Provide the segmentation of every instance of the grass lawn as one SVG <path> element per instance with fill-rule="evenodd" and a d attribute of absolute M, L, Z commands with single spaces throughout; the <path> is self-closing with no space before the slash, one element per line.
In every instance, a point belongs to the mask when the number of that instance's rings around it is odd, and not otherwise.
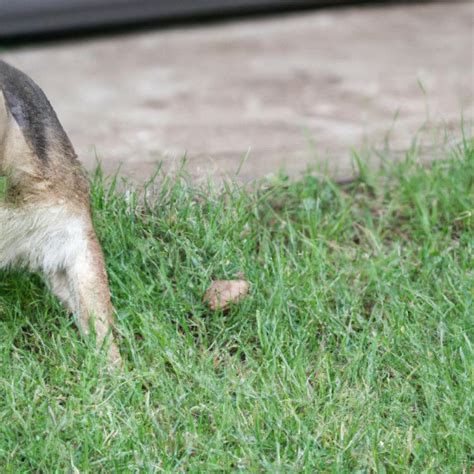
<path fill-rule="evenodd" d="M 251 189 L 231 184 L 222 189 L 198 188 L 183 179 L 165 181 L 153 198 L 143 199 L 132 193 L 122 193 L 98 174 L 94 177 L 93 202 L 98 232 L 105 250 L 126 369 L 123 374 L 104 374 L 101 357 L 93 354 L 91 341 L 82 341 L 72 320 L 47 291 L 40 277 L 19 271 L 0 274 L 0 472 L 309 472 L 470 472 L 474 461 L 474 143 L 469 137 L 428 168 L 418 164 L 416 147 L 409 151 L 404 161 L 374 174 L 361 165 L 360 179 L 342 186 L 309 173 L 296 182 L 281 176 Z M 213 279 L 233 279 L 241 271 L 250 283 L 249 296 L 226 311 L 210 309 L 201 299 Z"/>

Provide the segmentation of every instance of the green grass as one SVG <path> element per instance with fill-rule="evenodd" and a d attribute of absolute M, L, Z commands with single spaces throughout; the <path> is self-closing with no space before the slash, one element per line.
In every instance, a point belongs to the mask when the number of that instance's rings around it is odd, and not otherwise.
<path fill-rule="evenodd" d="M 428 472 L 469 472 L 474 461 L 474 239 L 474 143 L 467 139 L 429 167 L 419 165 L 415 146 L 402 162 L 371 174 L 362 164 L 360 179 L 343 186 L 308 173 L 296 183 L 281 175 L 252 189 L 230 184 L 223 189 L 197 188 L 183 179 L 163 181 L 153 198 L 121 193 L 98 173 L 93 180 L 93 203 L 97 228 L 105 250 L 126 369 L 123 374 L 108 374 L 99 368 L 104 363 L 91 350 L 91 343 L 81 339 L 71 319 L 47 291 L 40 278 L 19 271 L 0 274 L 0 472 L 160 472 Z M 209 310 L 201 299 L 213 279 L 230 279 L 242 271 L 251 284 L 250 296 L 226 312 Z"/>

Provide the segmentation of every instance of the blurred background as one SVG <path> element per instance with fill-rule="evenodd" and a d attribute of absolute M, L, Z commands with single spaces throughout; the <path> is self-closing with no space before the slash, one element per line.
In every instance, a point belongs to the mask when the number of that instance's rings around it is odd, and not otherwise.
<path fill-rule="evenodd" d="M 84 163 L 91 169 L 99 158 L 109 173 L 121 166 L 121 172 L 140 182 L 149 177 L 160 161 L 167 170 L 175 170 L 186 153 L 190 172 L 195 179 L 233 175 L 246 155 L 239 178 L 249 180 L 277 172 L 280 166 L 295 177 L 309 165 L 320 164 L 339 179 L 352 176 L 351 149 L 391 150 L 391 156 L 402 156 L 416 136 L 421 144 L 425 160 L 436 158 L 434 142 L 459 139 L 461 117 L 469 124 L 473 116 L 473 2 L 465 1 L 424 2 L 311 0 L 134 0 L 0 0 L 0 57 L 28 73 L 45 90 Z"/>

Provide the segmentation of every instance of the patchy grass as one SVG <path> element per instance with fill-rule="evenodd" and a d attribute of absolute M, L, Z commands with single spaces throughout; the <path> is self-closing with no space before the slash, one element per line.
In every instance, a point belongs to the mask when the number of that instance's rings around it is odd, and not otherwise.
<path fill-rule="evenodd" d="M 100 369 L 102 362 L 81 339 L 71 319 L 47 291 L 40 278 L 19 272 L 0 273 L 0 464 L 2 472 L 92 472 L 155 471 L 334 472 L 365 471 L 390 472 L 469 472 L 474 460 L 474 352 L 474 243 L 474 145 L 467 140 L 429 168 L 419 165 L 413 148 L 403 162 L 372 175 L 362 167 L 361 179 L 344 186 L 308 174 L 295 183 L 282 176 L 253 190 L 231 184 L 222 189 L 197 189 L 182 179 L 164 182 L 154 197 L 143 200 L 133 193 L 123 194 L 97 174 L 93 186 L 93 203 L 98 231 L 106 254 L 123 353 L 127 363 L 126 373 L 107 375 Z M 251 284 L 249 296 L 226 312 L 210 310 L 201 300 L 212 279 L 232 279 L 241 271 Z"/>

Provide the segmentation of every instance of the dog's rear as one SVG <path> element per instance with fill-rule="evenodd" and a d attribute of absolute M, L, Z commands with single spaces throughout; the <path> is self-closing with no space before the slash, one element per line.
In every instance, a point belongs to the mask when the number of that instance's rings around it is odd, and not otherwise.
<path fill-rule="evenodd" d="M 19 265 L 43 272 L 55 294 L 76 317 L 82 331 L 87 335 L 92 327 L 95 332 L 98 344 L 102 344 L 112 327 L 112 309 L 103 257 L 91 220 L 87 179 L 72 146 L 53 109 L 43 92 L 28 76 L 0 60 L 0 175 L 7 176 L 7 187 L 5 203 L 0 203 L 0 267 Z M 112 340 L 108 347 L 108 358 L 113 364 L 121 361 L 118 351 Z"/>

